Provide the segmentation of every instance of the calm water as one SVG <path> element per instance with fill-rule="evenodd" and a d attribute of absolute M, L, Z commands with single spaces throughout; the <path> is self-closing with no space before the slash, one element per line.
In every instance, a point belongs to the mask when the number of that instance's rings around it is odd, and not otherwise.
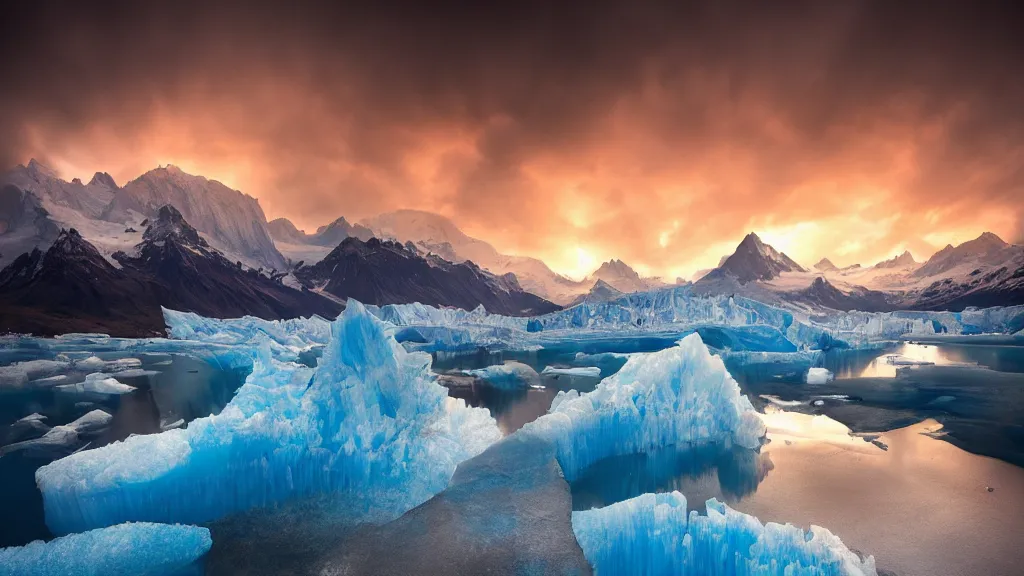
<path fill-rule="evenodd" d="M 69 423 L 90 411 L 99 409 L 113 416 L 109 426 L 77 443 L 45 450 L 23 450 L 0 456 L 0 479 L 4 488 L 0 493 L 0 547 L 23 544 L 36 539 L 52 537 L 43 520 L 42 500 L 34 481 L 35 469 L 76 450 L 93 448 L 124 439 L 133 434 L 148 434 L 221 411 L 247 376 L 244 371 L 233 372 L 217 369 L 204 362 L 184 355 L 156 354 L 133 354 L 110 352 L 89 353 L 81 356 L 95 355 L 106 361 L 135 357 L 142 362 L 136 372 L 111 373 L 119 382 L 135 387 L 134 391 L 120 395 L 64 392 L 54 388 L 36 389 L 25 387 L 0 389 L 0 445 L 8 443 L 12 423 L 34 412 L 46 416 L 45 424 L 52 427 Z M 5 362 L 53 358 L 48 354 L 34 350 L 4 350 L 1 357 Z M 73 374 L 64 384 L 83 379 L 85 374 Z"/>
<path fill-rule="evenodd" d="M 616 457 L 594 463 L 570 485 L 572 507 L 576 510 L 608 505 L 643 493 L 679 490 L 697 510 L 712 496 L 765 521 L 824 525 L 851 547 L 875 555 L 880 568 L 906 576 L 980 574 L 997 576 L 1019 574 L 1024 558 L 1018 535 L 1024 532 L 1024 468 L 1010 463 L 1024 444 L 1016 439 L 1024 417 L 1024 347 L 905 343 L 888 350 L 836 352 L 825 357 L 825 365 L 837 375 L 829 385 L 805 385 L 803 365 L 729 366 L 745 392 L 768 412 L 770 442 L 758 451 L 710 445 L 668 447 L 651 453 Z M 115 416 L 110 427 L 91 441 L 89 448 L 124 438 L 133 433 L 151 433 L 180 418 L 186 421 L 219 411 L 244 379 L 244 374 L 219 372 L 205 363 L 185 356 L 141 355 L 142 368 L 156 373 L 121 379 L 138 390 L 122 396 L 73 397 L 51 390 L 4 393 L 0 398 L 0 439 L 13 421 L 35 411 L 46 415 L 49 426 L 66 423 L 96 407 Z M 319 556 L 340 537 L 314 506 L 299 515 L 286 509 L 225 520 L 213 525 L 216 542 L 210 561 L 212 574 L 244 573 L 240 558 L 275 559 L 271 573 L 286 573 Z M 558 390 L 591 390 L 600 379 L 546 376 L 541 387 L 507 392 L 464 378 L 449 388 L 450 394 L 489 409 L 506 436 L 545 413 Z M 33 473 L 49 460 L 17 453 L 0 458 L 0 473 L 5 489 L 0 495 L 0 546 L 12 545 L 47 536 Z M 624 359 L 593 354 L 637 350 L 571 349 L 512 354 L 483 353 L 436 357 L 436 371 L 448 374 L 516 359 L 537 369 L 598 364 L 604 377 L 620 368 Z M 760 395 L 771 394 L 795 404 L 784 413 L 765 407 Z M 858 431 L 877 432 L 874 444 L 852 435 L 839 421 Z M 890 364 L 889 355 L 932 365 L 909 367 Z M 3 350 L 2 363 L 23 359 Z M 994 451 L 1001 459 L 978 455 Z"/>
<path fill-rule="evenodd" d="M 574 510 L 603 506 L 647 492 L 681 491 L 694 509 L 702 510 L 704 501 L 713 496 L 764 521 L 787 522 L 806 528 L 813 523 L 830 529 L 851 547 L 874 555 L 881 569 L 908 576 L 1018 575 L 1024 559 L 1018 536 L 1024 532 L 1024 468 L 962 449 L 984 452 L 994 441 L 1005 443 L 1024 420 L 1024 351 L 1021 347 L 905 343 L 886 350 L 831 352 L 824 363 L 838 378 L 826 387 L 803 384 L 804 365 L 730 367 L 747 395 L 776 394 L 798 402 L 801 413 L 784 414 L 795 421 L 831 422 L 830 436 L 771 430 L 768 444 L 758 452 L 712 445 L 665 448 L 654 453 L 615 457 L 596 463 L 571 484 Z M 502 392 L 483 385 L 451 391 L 476 405 L 489 407 L 506 433 L 543 414 L 558 388 L 546 382 L 545 390 Z M 848 428 L 824 415 L 836 411 L 853 424 L 882 423 L 887 432 L 870 436 L 877 444 L 850 435 Z M 445 359 L 449 367 L 472 368 L 511 359 L 507 354 Z M 572 355 L 521 356 L 514 358 L 542 369 L 545 360 L 555 364 L 572 362 Z M 909 367 L 890 364 L 887 355 L 933 365 Z M 984 432 L 980 435 L 963 432 L 964 413 Z M 950 433 L 934 416 L 959 432 L 965 441 L 941 434 Z M 822 400 L 823 406 L 813 406 L 813 400 L 842 395 L 849 398 Z M 850 406 L 876 416 L 849 411 Z"/>

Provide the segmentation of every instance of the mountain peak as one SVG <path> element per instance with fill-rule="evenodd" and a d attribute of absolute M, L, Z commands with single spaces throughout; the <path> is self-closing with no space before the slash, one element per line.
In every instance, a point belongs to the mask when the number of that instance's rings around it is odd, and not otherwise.
<path fill-rule="evenodd" d="M 880 262 L 875 265 L 875 268 L 900 268 L 912 266 L 916 266 L 917 262 L 909 251 L 905 250 L 903 253 L 890 259 Z"/>
<path fill-rule="evenodd" d="M 159 208 L 157 215 L 151 222 L 143 234 L 144 241 L 153 242 L 174 239 L 189 245 L 207 247 L 207 243 L 193 226 L 189 224 L 175 207 L 168 204 Z"/>
<path fill-rule="evenodd" d="M 595 272 L 590 275 L 590 278 L 599 281 L 603 281 L 611 287 L 618 291 L 626 293 L 644 291 L 650 287 L 647 284 L 632 267 L 621 260 L 617 259 L 612 259 L 603 263 Z"/>
<path fill-rule="evenodd" d="M 731 255 L 716 269 L 704 277 L 709 281 L 726 276 L 733 278 L 742 284 L 759 280 L 766 281 L 777 277 L 783 272 L 806 272 L 806 270 L 786 255 L 767 244 L 763 243 L 755 233 L 751 232 L 744 237 L 737 247 L 736 251 Z"/>
<path fill-rule="evenodd" d="M 99 185 L 107 187 L 112 189 L 117 188 L 117 184 L 110 174 L 105 172 L 96 172 L 88 184 L 90 186 Z"/>
<path fill-rule="evenodd" d="M 824 272 L 835 271 L 839 268 L 827 258 L 823 258 L 815 264 L 814 263 L 814 268 L 820 271 Z"/>
<path fill-rule="evenodd" d="M 27 168 L 31 171 L 52 178 L 58 178 L 57 172 L 53 169 L 43 164 L 34 158 L 29 161 Z"/>
<path fill-rule="evenodd" d="M 102 259 L 102 257 L 96 249 L 90 243 L 85 240 L 75 228 L 62 229 L 46 253 L 47 258 L 59 257 L 63 258 L 69 256 L 80 256 L 93 257 Z"/>

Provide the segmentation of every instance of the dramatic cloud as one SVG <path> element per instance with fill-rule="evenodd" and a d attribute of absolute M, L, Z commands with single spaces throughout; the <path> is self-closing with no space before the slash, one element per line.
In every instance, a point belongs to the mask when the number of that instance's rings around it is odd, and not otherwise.
<path fill-rule="evenodd" d="M 1024 52 L 1016 4 L 980 2 L 810 2 L 530 3 L 373 7 L 373 2 L 326 9 L 289 6 L 134 3 L 102 10 L 82 3 L 27 3 L 5 18 L 0 160 L 9 165 L 37 156 L 71 177 L 106 169 L 121 182 L 166 162 L 225 182 L 259 198 L 269 217 L 288 216 L 301 227 L 313 228 L 340 215 L 355 219 L 400 207 L 439 212 L 504 251 L 539 256 L 560 271 L 582 275 L 601 260 L 618 257 L 649 273 L 676 276 L 711 266 L 751 229 L 807 265 L 826 255 L 839 265 L 880 260 L 909 248 L 918 257 L 990 230 L 1011 240 L 1024 237 Z"/>

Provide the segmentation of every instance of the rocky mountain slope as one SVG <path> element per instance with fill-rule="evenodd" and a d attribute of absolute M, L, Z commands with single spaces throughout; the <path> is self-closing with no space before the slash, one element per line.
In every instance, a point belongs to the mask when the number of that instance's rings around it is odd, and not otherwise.
<path fill-rule="evenodd" d="M 368 304 L 410 303 L 415 302 L 438 306 L 450 306 L 471 310 L 482 304 L 488 312 L 509 315 L 526 315 L 541 314 L 559 309 L 556 305 L 522 289 L 514 275 L 497 275 L 487 272 L 471 262 L 453 263 L 434 255 L 425 256 L 411 246 L 402 245 L 397 242 L 372 238 L 365 242 L 350 236 L 318 263 L 296 269 L 294 274 L 305 286 L 342 298 L 353 298 Z"/>
<path fill-rule="evenodd" d="M 398 210 L 362 220 L 360 223 L 370 229 L 377 238 L 397 240 L 402 243 L 411 242 L 426 251 L 453 262 L 469 261 L 495 274 L 513 273 L 524 290 L 531 292 L 557 304 L 566 304 L 579 295 L 587 292 L 593 284 L 593 280 L 580 282 L 572 280 L 554 272 L 541 260 L 534 258 L 501 254 L 489 243 L 466 235 L 450 220 L 440 215 L 417 210 Z"/>
<path fill-rule="evenodd" d="M 252 269 L 245 269 L 230 261 L 208 243 L 172 206 L 160 208 L 143 235 L 143 240 L 130 252 L 117 252 L 112 257 L 121 267 L 115 266 L 74 229 L 62 230 L 52 245 L 44 252 L 38 249 L 22 255 L 0 272 L 0 305 L 6 312 L 0 316 L 0 331 L 26 332 L 47 335 L 75 332 L 97 332 L 120 336 L 150 336 L 163 334 L 164 324 L 160 307 L 189 311 L 212 317 L 236 317 L 248 314 L 268 319 L 276 319 L 317 314 L 332 318 L 341 310 L 341 305 L 318 294 L 285 286 L 279 278 L 271 278 Z"/>

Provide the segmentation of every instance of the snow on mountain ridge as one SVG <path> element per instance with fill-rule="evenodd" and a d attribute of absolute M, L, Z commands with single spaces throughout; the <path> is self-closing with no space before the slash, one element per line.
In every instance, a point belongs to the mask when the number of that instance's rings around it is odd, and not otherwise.
<path fill-rule="evenodd" d="M 543 261 L 530 257 L 500 254 L 490 243 L 466 235 L 449 219 L 440 215 L 419 210 L 403 209 L 360 220 L 360 224 L 370 229 L 376 237 L 383 239 L 393 239 L 402 243 L 411 242 L 456 263 L 468 260 L 495 274 L 501 275 L 509 273 L 515 274 L 520 285 L 527 291 L 559 304 L 567 304 L 580 294 L 587 293 L 593 282 L 576 282 L 552 271 Z"/>
<path fill-rule="evenodd" d="M 169 204 L 177 208 L 188 222 L 205 235 L 212 244 L 226 253 L 239 255 L 250 263 L 281 270 L 286 267 L 285 259 L 276 248 L 267 230 L 267 220 L 258 200 L 237 190 L 233 190 L 215 180 L 188 174 L 173 165 L 167 165 L 147 172 L 118 189 L 103 214 L 104 219 L 116 221 L 130 217 L 132 210 L 152 218 L 160 207 Z"/>

